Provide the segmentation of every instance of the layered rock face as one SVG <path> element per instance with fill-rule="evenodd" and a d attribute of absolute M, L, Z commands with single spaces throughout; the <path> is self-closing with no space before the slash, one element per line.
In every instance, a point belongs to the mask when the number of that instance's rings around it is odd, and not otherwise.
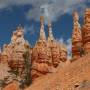
<path fill-rule="evenodd" d="M 72 23 L 74 23 L 72 37 L 72 57 L 75 59 L 79 58 L 81 56 L 82 44 L 82 36 L 81 29 L 80 25 L 78 21 L 79 21 L 79 17 L 77 12 L 75 11 L 73 14 L 73 18 L 74 22 Z"/>
<path fill-rule="evenodd" d="M 12 36 L 10 44 L 6 45 L 4 45 L 2 54 L 3 58 L 2 60 L 5 60 L 6 59 L 10 67 L 13 69 L 19 68 L 20 71 L 20 73 L 23 67 L 24 60 L 23 56 L 24 52 L 25 54 L 26 46 L 29 46 L 28 42 L 25 40 L 24 39 L 23 35 L 24 36 L 23 32 L 24 34 L 23 28 L 20 26 L 19 26 L 16 31 L 13 32 L 13 36 Z M 8 56 L 7 57 L 7 58 L 4 57 Z"/>
<path fill-rule="evenodd" d="M 84 20 L 84 24 L 82 29 L 83 39 L 83 44 L 84 50 L 86 54 L 89 53 L 90 53 L 90 8 L 87 8 L 85 11 Z"/>

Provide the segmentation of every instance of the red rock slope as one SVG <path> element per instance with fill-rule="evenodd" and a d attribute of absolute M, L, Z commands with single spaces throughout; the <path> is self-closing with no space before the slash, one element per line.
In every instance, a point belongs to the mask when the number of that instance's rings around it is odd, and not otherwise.
<path fill-rule="evenodd" d="M 85 56 L 71 63 L 62 64 L 62 62 L 58 68 L 58 70 L 52 74 L 47 74 L 49 75 L 45 76 L 39 78 L 34 82 L 33 83 L 30 87 L 25 90 L 90 90 L 90 55 L 86 55 L 88 56 Z"/>

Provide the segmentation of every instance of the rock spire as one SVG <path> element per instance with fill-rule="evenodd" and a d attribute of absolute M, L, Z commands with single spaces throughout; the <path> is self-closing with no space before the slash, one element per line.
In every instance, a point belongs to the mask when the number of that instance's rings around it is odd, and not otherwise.
<path fill-rule="evenodd" d="M 81 28 L 79 22 L 79 16 L 77 12 L 75 11 L 74 10 L 73 17 L 73 25 L 74 23 L 73 27 L 72 40 L 72 57 L 76 59 L 77 58 L 81 56 L 81 53 L 80 53 L 82 49 L 82 37 Z"/>

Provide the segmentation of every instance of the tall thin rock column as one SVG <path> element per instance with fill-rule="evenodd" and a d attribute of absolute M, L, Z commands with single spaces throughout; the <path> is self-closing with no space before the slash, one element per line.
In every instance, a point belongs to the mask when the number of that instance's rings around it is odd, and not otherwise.
<path fill-rule="evenodd" d="M 78 57 L 82 56 L 82 50 L 83 52 L 82 47 L 82 36 L 81 29 L 80 25 L 78 21 L 79 21 L 79 17 L 77 12 L 75 11 L 74 10 L 73 17 L 73 22 L 74 26 L 73 27 L 72 40 L 72 57 L 75 59 L 80 58 Z"/>
<path fill-rule="evenodd" d="M 39 40 L 46 41 L 46 38 L 44 28 L 44 17 L 42 15 L 40 18 L 40 25 L 41 23 L 40 31 L 40 35 Z"/>

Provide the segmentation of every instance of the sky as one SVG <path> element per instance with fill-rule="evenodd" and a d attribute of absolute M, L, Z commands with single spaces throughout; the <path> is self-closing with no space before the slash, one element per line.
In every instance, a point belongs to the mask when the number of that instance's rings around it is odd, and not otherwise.
<path fill-rule="evenodd" d="M 13 32 L 13 30 L 14 32 L 20 23 L 23 27 L 25 31 L 24 33 L 25 35 L 25 39 L 29 41 L 29 43 L 33 46 L 35 45 L 36 39 L 37 41 L 39 37 L 40 25 L 40 21 L 39 19 L 42 14 L 45 18 L 45 31 L 47 37 L 48 35 L 48 27 L 47 29 L 48 20 L 51 20 L 52 24 L 52 28 L 54 37 L 60 42 L 62 42 L 66 43 L 68 50 L 68 54 L 70 54 L 71 50 L 71 38 L 73 27 L 73 19 L 72 14 L 74 10 L 78 10 L 76 11 L 78 12 L 80 17 L 80 21 L 79 21 L 82 26 L 83 20 L 83 15 L 85 8 L 90 7 L 90 0 L 0 0 L 0 47 L 4 46 L 2 45 L 10 43 L 10 40 Z"/>

